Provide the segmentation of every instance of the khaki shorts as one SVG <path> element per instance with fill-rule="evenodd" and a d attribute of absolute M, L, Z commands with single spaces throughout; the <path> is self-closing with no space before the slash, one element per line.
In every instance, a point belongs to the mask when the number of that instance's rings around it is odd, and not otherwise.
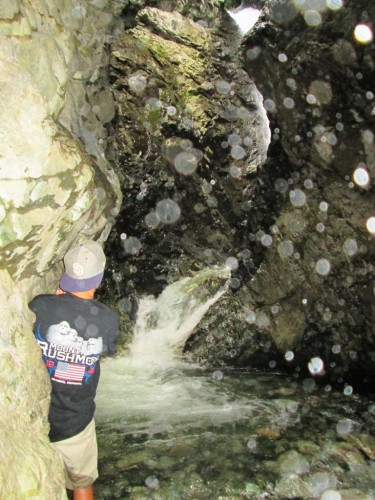
<path fill-rule="evenodd" d="M 83 488 L 94 483 L 98 476 L 98 471 L 97 466 L 98 456 L 95 423 L 93 419 L 82 432 L 70 438 L 52 443 L 52 444 L 62 455 L 65 466 L 66 488 L 72 490 L 79 488 Z"/>

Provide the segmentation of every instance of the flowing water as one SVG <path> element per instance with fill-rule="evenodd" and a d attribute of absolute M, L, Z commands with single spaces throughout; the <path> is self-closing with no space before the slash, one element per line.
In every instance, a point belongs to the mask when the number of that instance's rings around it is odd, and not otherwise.
<path fill-rule="evenodd" d="M 140 302 L 133 342 L 127 356 L 104 361 L 98 394 L 96 419 L 99 447 L 99 478 L 96 484 L 96 499 L 103 499 L 190 499 L 194 500 L 286 498 L 336 500 L 375 500 L 375 403 L 355 394 L 347 395 L 320 387 L 311 379 L 301 382 L 281 374 L 218 369 L 207 371 L 183 362 L 179 355 L 182 346 L 208 308 L 226 292 L 225 280 L 228 276 L 227 270 L 205 270 L 192 278 L 188 278 L 168 287 L 158 299 L 147 297 Z"/>

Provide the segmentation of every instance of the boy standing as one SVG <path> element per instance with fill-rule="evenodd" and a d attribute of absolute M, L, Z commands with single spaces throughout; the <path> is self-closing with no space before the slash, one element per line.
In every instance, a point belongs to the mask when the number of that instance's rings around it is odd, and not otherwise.
<path fill-rule="evenodd" d="M 103 278 L 106 259 L 102 248 L 96 241 L 87 240 L 71 248 L 64 257 L 65 271 L 61 278 L 56 294 L 37 295 L 28 305 L 36 316 L 33 331 L 42 352 L 42 357 L 48 371 L 52 383 L 51 402 L 49 412 L 50 431 L 49 438 L 62 455 L 64 461 L 67 489 L 72 490 L 74 500 L 93 500 L 93 484 L 98 476 L 97 465 L 97 446 L 94 417 L 95 407 L 95 397 L 100 374 L 99 356 L 103 354 L 114 354 L 116 350 L 115 343 L 118 335 L 119 315 L 93 297 Z"/>

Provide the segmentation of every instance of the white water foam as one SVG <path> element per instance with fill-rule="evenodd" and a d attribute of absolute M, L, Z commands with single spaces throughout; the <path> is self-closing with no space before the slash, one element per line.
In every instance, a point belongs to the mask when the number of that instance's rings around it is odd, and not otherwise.
<path fill-rule="evenodd" d="M 265 402 L 255 395 L 251 397 L 234 396 L 230 381 L 219 369 L 207 374 L 202 368 L 185 362 L 181 355 L 181 351 L 186 341 L 209 308 L 220 299 L 227 289 L 230 273 L 228 269 L 215 270 L 207 269 L 190 278 L 185 278 L 167 287 L 158 298 L 146 297 L 140 301 L 134 333 L 134 338 L 129 350 L 129 356 L 103 360 L 101 367 L 101 377 L 96 401 L 97 405 L 96 418 L 97 422 L 116 427 L 126 433 L 146 432 L 151 435 L 162 431 L 175 432 L 189 424 L 189 428 L 205 425 L 220 424 L 251 417 L 253 423 L 277 418 L 280 424 L 284 412 L 285 422 L 289 421 L 289 411 Z"/>

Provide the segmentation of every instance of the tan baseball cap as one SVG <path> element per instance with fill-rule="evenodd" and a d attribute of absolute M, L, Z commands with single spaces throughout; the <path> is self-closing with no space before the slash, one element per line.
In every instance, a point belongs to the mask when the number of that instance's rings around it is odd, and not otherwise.
<path fill-rule="evenodd" d="M 88 240 L 80 243 L 68 250 L 64 257 L 65 271 L 61 278 L 59 286 L 63 290 L 67 292 L 81 292 L 97 288 L 101 282 L 104 274 L 104 270 L 106 261 L 106 257 L 100 244 L 92 240 Z"/>

